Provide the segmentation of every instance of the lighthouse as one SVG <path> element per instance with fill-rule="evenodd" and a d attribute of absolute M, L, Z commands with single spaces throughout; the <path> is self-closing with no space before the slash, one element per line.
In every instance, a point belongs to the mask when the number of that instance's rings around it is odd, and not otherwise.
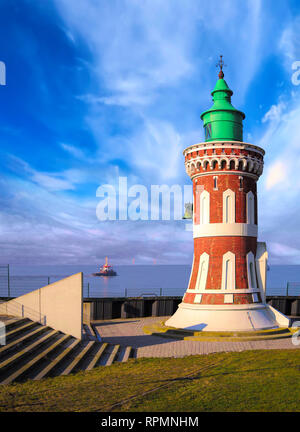
<path fill-rule="evenodd" d="M 217 82 L 211 94 L 213 101 L 212 107 L 201 114 L 204 129 L 205 141 L 186 148 L 184 152 L 186 171 L 193 183 L 193 223 L 194 255 L 189 283 L 181 303 L 173 316 L 166 321 L 166 325 L 178 328 L 207 331 L 252 331 L 289 326 L 289 319 L 266 303 L 266 289 L 267 255 L 266 244 L 257 241 L 258 225 L 257 182 L 263 171 L 264 150 L 257 146 L 243 141 L 243 121 L 246 115 L 232 105 L 231 100 L 233 93 L 224 79 L 222 55 L 218 64 L 220 68 Z"/>

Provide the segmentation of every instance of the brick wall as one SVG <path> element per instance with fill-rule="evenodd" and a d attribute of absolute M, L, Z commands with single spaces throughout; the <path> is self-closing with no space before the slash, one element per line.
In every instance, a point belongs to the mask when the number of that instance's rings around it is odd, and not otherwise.
<path fill-rule="evenodd" d="M 235 219 L 236 223 L 247 223 L 246 204 L 246 195 L 249 191 L 253 192 L 255 204 L 255 213 L 254 220 L 257 225 L 257 192 L 256 181 L 252 178 L 243 175 L 242 186 L 244 187 L 240 191 L 240 182 L 239 178 L 240 174 L 234 175 L 224 173 L 217 175 L 217 184 L 218 190 L 214 190 L 214 182 L 213 175 L 205 176 L 196 178 L 193 180 L 194 202 L 194 223 L 196 224 L 200 223 L 200 214 L 201 210 L 200 205 L 200 197 L 203 189 L 204 190 L 208 191 L 210 195 L 210 223 L 223 223 L 223 194 L 227 189 L 231 189 L 235 194 L 235 206 L 236 214 Z"/>
<path fill-rule="evenodd" d="M 256 237 L 240 237 L 236 236 L 228 237 L 223 237 L 202 237 L 194 239 L 194 266 L 189 287 L 189 289 L 195 289 L 199 265 L 200 257 L 203 252 L 206 252 L 209 256 L 209 264 L 207 278 L 206 289 L 221 289 L 223 259 L 223 255 L 229 251 L 235 254 L 236 280 L 236 289 L 243 289 L 248 288 L 248 286 L 246 255 L 251 251 L 256 255 L 257 240 Z"/>

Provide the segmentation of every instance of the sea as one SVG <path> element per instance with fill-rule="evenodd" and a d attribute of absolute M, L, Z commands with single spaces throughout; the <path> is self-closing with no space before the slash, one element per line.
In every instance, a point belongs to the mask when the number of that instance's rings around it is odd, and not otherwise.
<path fill-rule="evenodd" d="M 6 272 L 2 270 L 0 276 L 0 297 L 9 296 L 16 297 L 78 272 L 83 272 L 84 278 L 83 297 L 107 297 L 160 296 L 182 296 L 187 288 L 191 269 L 191 265 L 151 265 L 117 265 L 113 267 L 118 276 L 110 277 L 96 277 L 91 274 L 99 270 L 96 265 L 45 265 L 37 266 L 9 265 L 9 279 Z M 267 274 L 267 295 L 300 295 L 300 265 L 275 265 L 269 267 Z"/>

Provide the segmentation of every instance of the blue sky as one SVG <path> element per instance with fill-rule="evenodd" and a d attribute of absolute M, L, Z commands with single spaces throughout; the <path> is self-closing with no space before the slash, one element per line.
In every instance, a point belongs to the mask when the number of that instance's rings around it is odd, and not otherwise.
<path fill-rule="evenodd" d="M 271 264 L 300 264 L 300 191 L 300 87 L 292 84 L 292 63 L 300 60 L 300 9 L 296 1 L 184 0 L 97 0 L 2 0 L 0 4 L 0 60 L 6 63 L 7 86 L 0 86 L 0 230 L 1 262 L 17 264 L 99 264 L 107 254 L 116 263 L 152 264 L 154 259 L 163 264 L 191 264 L 193 249 L 192 233 L 185 230 L 183 221 L 121 221 L 101 222 L 96 218 L 97 187 L 105 183 L 116 184 L 119 175 L 128 177 L 128 185 L 175 184 L 191 184 L 184 170 L 183 149 L 204 139 L 200 113 L 211 105 L 211 93 L 217 78 L 216 62 L 222 52 L 226 65 L 225 78 L 233 92 L 233 105 L 246 113 L 244 124 L 244 140 L 263 147 L 266 151 L 264 174 L 259 181 L 259 239 L 267 242 Z"/>

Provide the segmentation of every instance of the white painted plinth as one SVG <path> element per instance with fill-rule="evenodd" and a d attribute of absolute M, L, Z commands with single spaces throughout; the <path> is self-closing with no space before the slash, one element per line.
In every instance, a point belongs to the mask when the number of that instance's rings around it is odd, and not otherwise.
<path fill-rule="evenodd" d="M 274 314 L 274 309 L 265 304 L 229 305 L 197 305 L 181 303 L 173 316 L 167 320 L 165 324 L 172 327 L 191 330 L 214 331 L 251 331 L 276 328 L 289 326 L 289 319 L 277 311 Z"/>

